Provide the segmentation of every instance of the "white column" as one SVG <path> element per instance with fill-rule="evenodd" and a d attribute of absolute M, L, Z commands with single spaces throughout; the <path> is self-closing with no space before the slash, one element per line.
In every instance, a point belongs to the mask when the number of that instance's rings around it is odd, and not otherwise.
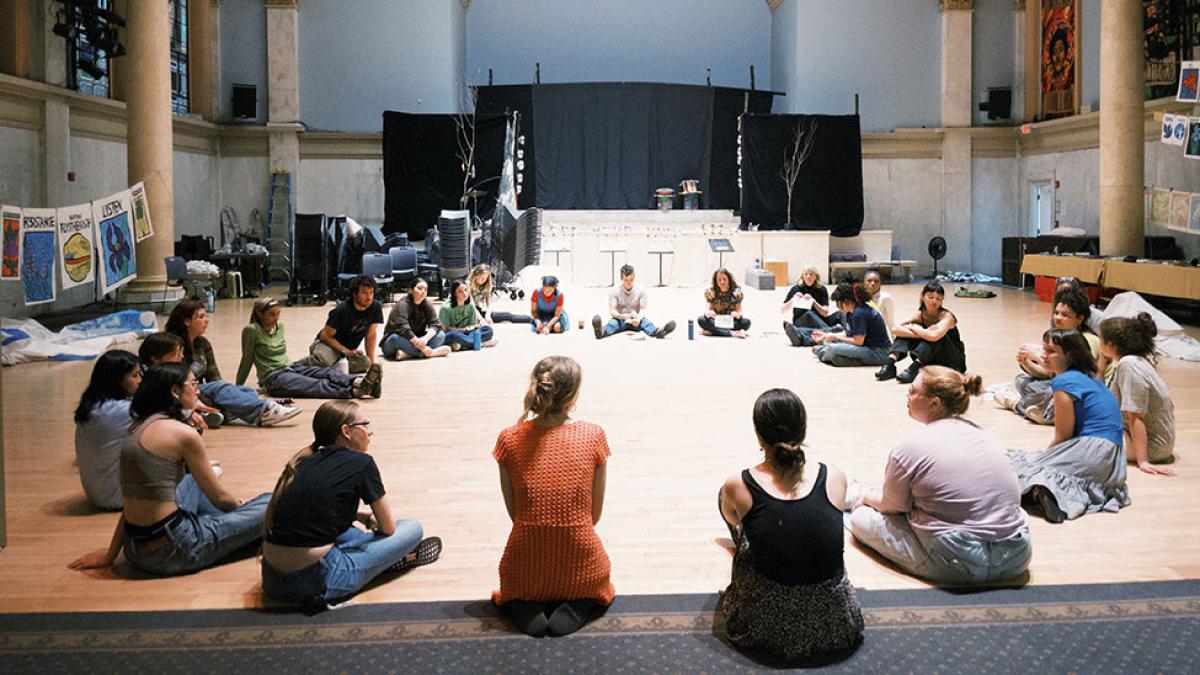
<path fill-rule="evenodd" d="M 299 182 L 299 132 L 303 130 L 299 122 L 300 116 L 298 46 L 298 0 L 266 0 L 267 14 L 268 84 L 268 125 L 272 130 L 269 139 L 269 161 L 271 170 L 285 170 L 291 173 L 293 200 L 296 204 Z"/>
<path fill-rule="evenodd" d="M 48 99 L 44 102 L 42 146 L 44 160 L 42 182 L 45 191 L 41 205 L 48 208 L 55 208 L 69 204 L 67 173 L 70 169 L 70 110 L 67 103 L 58 99 Z"/>
<path fill-rule="evenodd" d="M 1142 255 L 1144 251 L 1143 181 L 1144 177 L 1144 110 L 1143 97 L 1144 69 L 1142 19 L 1142 4 L 1136 0 L 1106 0 L 1101 4 L 1100 127 L 1099 194 L 1100 198 L 1100 246 L 1102 255 Z"/>
<path fill-rule="evenodd" d="M 939 265 L 940 269 L 970 270 L 971 261 L 971 216 L 972 140 L 970 132 L 973 110 L 972 81 L 972 28 L 973 12 L 971 0 L 938 0 L 941 11 L 941 116 L 944 133 L 942 149 L 942 233 L 947 242 L 947 256 Z"/>
<path fill-rule="evenodd" d="M 941 127 L 970 127 L 972 118 L 972 23 L 973 13 L 971 0 L 940 0 L 941 16 Z"/>

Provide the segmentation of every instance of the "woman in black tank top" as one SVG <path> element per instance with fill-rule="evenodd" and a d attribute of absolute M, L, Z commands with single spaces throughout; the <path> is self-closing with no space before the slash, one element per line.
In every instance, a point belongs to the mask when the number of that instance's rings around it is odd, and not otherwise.
<path fill-rule="evenodd" d="M 956 316 L 943 306 L 945 290 L 937 280 L 931 280 L 922 289 L 918 310 L 915 314 L 892 329 L 894 339 L 889 355 L 889 360 L 876 372 L 876 379 L 881 381 L 895 378 L 900 384 L 909 384 L 914 381 L 921 367 L 931 365 L 947 366 L 961 373 L 966 373 L 965 348 L 958 329 Z M 907 356 L 911 358 L 910 365 L 903 371 L 897 374 L 897 363 Z"/>
<path fill-rule="evenodd" d="M 763 462 L 728 478 L 720 493 L 719 506 L 735 546 L 732 580 L 721 601 L 729 641 L 740 648 L 764 652 L 789 660 L 848 655 L 862 642 L 863 618 L 854 590 L 845 575 L 843 552 L 842 510 L 846 489 L 846 476 L 837 468 L 818 463 L 815 471 L 807 467 L 803 443 L 806 433 L 806 412 L 800 399 L 788 389 L 773 389 L 763 393 L 754 404 L 754 422 L 758 443 L 766 455 Z"/>

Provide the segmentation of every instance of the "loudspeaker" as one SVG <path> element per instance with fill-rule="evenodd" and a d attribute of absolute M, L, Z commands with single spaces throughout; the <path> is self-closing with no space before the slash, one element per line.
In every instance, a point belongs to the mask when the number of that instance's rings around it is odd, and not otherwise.
<path fill-rule="evenodd" d="M 257 118 L 257 97 L 255 85 L 234 84 L 232 87 L 232 116 L 239 119 L 253 119 Z"/>
<path fill-rule="evenodd" d="M 997 88 L 988 88 L 988 96 L 987 101 L 979 103 L 979 110 L 987 113 L 987 120 L 1006 119 L 1011 117 L 1012 95 L 1012 89 L 1008 87 L 999 87 Z"/>

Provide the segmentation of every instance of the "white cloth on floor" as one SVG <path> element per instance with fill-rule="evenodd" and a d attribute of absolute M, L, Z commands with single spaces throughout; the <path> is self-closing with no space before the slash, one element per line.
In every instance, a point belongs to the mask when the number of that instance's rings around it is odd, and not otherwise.
<path fill-rule="evenodd" d="M 1089 321 L 1089 325 L 1098 335 L 1100 323 L 1104 318 L 1115 317 L 1135 318 L 1141 312 L 1147 312 L 1155 322 L 1157 330 L 1156 346 L 1159 353 L 1166 356 L 1188 361 L 1200 361 L 1200 342 L 1186 334 L 1181 326 L 1167 315 L 1157 309 L 1136 292 L 1126 292 L 1116 295 L 1104 310 L 1093 307 Z"/>

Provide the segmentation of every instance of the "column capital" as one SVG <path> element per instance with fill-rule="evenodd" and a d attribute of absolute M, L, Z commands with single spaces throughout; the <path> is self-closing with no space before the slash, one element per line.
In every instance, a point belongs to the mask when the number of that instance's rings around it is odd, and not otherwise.
<path fill-rule="evenodd" d="M 973 10 L 973 0 L 938 0 L 939 6 L 939 10 L 942 12 L 950 11 Z"/>
<path fill-rule="evenodd" d="M 783 0 L 766 0 L 766 3 L 770 11 L 774 11 L 782 4 Z"/>
<path fill-rule="evenodd" d="M 1026 0 L 1014 0 L 1014 11 L 1024 11 L 1026 8 Z"/>
<path fill-rule="evenodd" d="M 298 9 L 299 0 L 264 0 L 264 4 L 267 9 Z"/>

